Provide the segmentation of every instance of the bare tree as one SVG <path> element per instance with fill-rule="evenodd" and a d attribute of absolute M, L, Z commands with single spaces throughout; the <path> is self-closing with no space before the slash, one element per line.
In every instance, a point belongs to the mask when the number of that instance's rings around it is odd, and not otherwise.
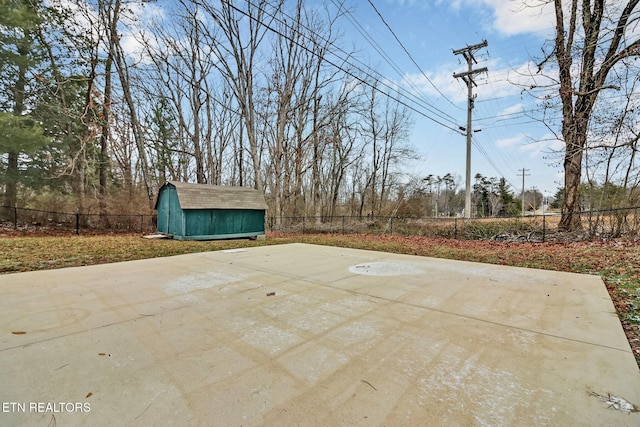
<path fill-rule="evenodd" d="M 382 201 L 386 200 L 389 195 L 396 173 L 395 167 L 404 162 L 418 158 L 414 150 L 405 144 L 409 134 L 409 130 L 412 125 L 409 113 L 407 109 L 399 106 L 389 98 L 386 97 L 384 111 L 384 127 L 381 172 L 380 179 L 380 199 L 381 205 L 379 209 L 382 209 Z"/>
<path fill-rule="evenodd" d="M 586 159 L 586 173 L 588 182 L 600 182 L 605 186 L 609 185 L 618 186 L 627 194 L 617 202 L 623 205 L 628 206 L 638 202 L 638 195 L 636 191 L 640 178 L 638 174 L 638 158 L 637 153 L 640 148 L 640 132 L 637 125 L 640 121 L 640 101 L 637 95 L 640 81 L 637 77 L 639 73 L 638 68 L 630 64 L 617 74 L 617 83 L 621 86 L 620 95 L 603 99 L 594 113 L 591 127 L 592 139 L 589 143 L 588 157 Z M 600 197 L 606 197 L 603 191 Z"/>
<path fill-rule="evenodd" d="M 327 10 L 325 17 L 315 8 L 307 8 L 302 0 L 297 0 L 291 14 L 277 23 L 267 77 L 268 87 L 268 108 L 271 112 L 267 118 L 273 122 L 273 130 L 268 138 L 270 150 L 270 193 L 274 200 L 275 217 L 278 222 L 281 211 L 296 215 L 305 214 L 310 201 L 315 219 L 320 222 L 321 190 L 321 168 L 327 132 L 325 128 L 336 118 L 335 108 L 344 108 L 343 98 L 350 98 L 348 91 L 335 98 L 328 95 L 341 85 L 346 72 L 326 61 L 328 52 L 336 47 L 338 37 L 333 28 L 336 17 Z M 312 176 L 309 182 L 309 170 Z"/>
<path fill-rule="evenodd" d="M 174 113 L 177 128 L 174 137 L 179 143 L 169 147 L 165 142 L 157 147 L 162 152 L 171 151 L 171 157 L 188 169 L 179 175 L 187 179 L 193 179 L 191 168 L 197 183 L 221 184 L 224 180 L 225 161 L 232 143 L 240 140 L 238 123 L 240 119 L 229 82 L 220 75 L 219 70 L 214 64 L 217 60 L 216 46 L 220 40 L 219 28 L 209 19 L 205 19 L 202 5 L 189 1 L 179 1 L 173 11 L 172 19 L 154 24 L 142 41 L 148 56 L 153 65 L 146 69 L 147 85 L 152 84 L 146 91 L 151 104 L 156 104 L 157 93 L 163 93 L 170 111 Z M 241 144 L 238 149 L 243 150 Z"/>
<path fill-rule="evenodd" d="M 139 165 L 142 173 L 142 179 L 148 200 L 151 209 L 153 206 L 154 188 L 145 146 L 145 137 L 139 117 L 138 106 L 134 100 L 132 78 L 131 80 L 129 69 L 131 66 L 127 61 L 127 57 L 120 43 L 115 45 L 115 60 L 116 68 L 121 85 L 124 100 L 128 109 L 132 132 L 136 147 L 139 161 Z M 122 0 L 114 0 L 119 3 Z"/>
<path fill-rule="evenodd" d="M 237 115 L 236 110 L 231 103 L 233 99 L 228 86 L 223 86 L 220 91 L 216 91 L 211 98 L 217 100 L 218 107 L 214 112 L 215 117 L 211 118 L 215 127 L 215 136 L 209 141 L 208 152 L 209 156 L 208 159 L 209 181 L 211 184 L 220 185 L 231 176 L 233 167 L 234 155 L 230 152 L 233 148 L 233 143 L 241 133 L 240 126 L 239 126 L 241 118 Z M 240 155 L 244 148 L 239 144 Z"/>
<path fill-rule="evenodd" d="M 212 52 L 216 57 L 215 65 L 225 80 L 236 99 L 243 121 L 254 172 L 254 187 L 260 191 L 264 191 L 263 179 L 261 173 L 261 143 L 258 138 L 255 99 L 257 60 L 258 49 L 267 33 L 267 29 L 282 6 L 283 0 L 274 2 L 266 0 L 252 1 L 245 1 L 243 7 L 236 6 L 233 2 L 223 1 L 216 7 L 212 2 L 199 0 L 194 3 L 202 7 L 203 12 L 214 22 L 219 29 L 220 41 L 212 46 Z"/>
<path fill-rule="evenodd" d="M 109 145 L 111 133 L 111 126 L 112 88 L 112 82 L 113 64 L 116 52 L 115 51 L 118 40 L 118 32 L 117 27 L 120 13 L 121 1 L 109 1 L 99 0 L 98 5 L 100 27 L 104 27 L 106 34 L 97 34 L 99 40 L 104 36 L 107 42 L 107 57 L 104 63 L 104 91 L 102 107 L 102 131 L 100 137 L 100 152 L 98 162 L 99 186 L 99 210 L 101 214 L 106 213 L 107 179 L 107 175 L 109 164 Z M 95 67 L 97 64 L 97 55 L 95 55 L 96 61 L 92 61 L 92 71 L 91 75 L 95 75 Z"/>
<path fill-rule="evenodd" d="M 370 207 L 369 211 L 371 215 L 374 215 L 377 207 L 377 194 L 378 188 L 376 187 L 381 160 L 382 126 L 377 110 L 377 87 L 371 86 L 369 90 L 366 109 L 363 113 L 363 128 L 362 133 L 369 151 L 370 157 L 370 167 L 365 169 L 366 171 L 362 198 L 361 200 L 360 215 L 362 215 L 365 199 L 365 192 L 369 192 Z"/>
<path fill-rule="evenodd" d="M 135 149 L 132 140 L 131 124 L 128 116 L 128 112 L 124 110 L 124 106 L 118 103 L 109 108 L 109 132 L 117 135 L 118 144 L 113 144 L 110 148 L 111 157 L 113 161 L 113 173 L 121 183 L 123 190 L 122 196 L 128 200 L 133 200 L 135 184 Z"/>
<path fill-rule="evenodd" d="M 345 80 L 352 72 L 346 60 L 342 62 L 340 67 L 336 67 L 328 62 L 327 55 L 338 46 L 341 34 L 335 30 L 335 23 L 342 14 L 342 8 L 338 8 L 339 12 L 333 16 L 326 8 L 326 18 L 322 19 L 319 14 L 310 14 L 306 22 L 306 26 L 309 30 L 308 38 L 311 52 L 316 60 L 309 63 L 306 72 L 304 93 L 308 93 L 308 105 L 311 112 L 311 134 L 305 141 L 310 140 L 312 177 L 311 178 L 311 193 L 313 214 L 317 221 L 321 221 L 321 165 L 324 145 L 331 144 L 335 146 L 335 134 L 325 129 L 335 121 L 345 117 L 351 105 L 352 92 L 348 90 L 342 90 Z M 341 87 L 337 92 L 337 96 L 328 96 L 331 92 L 331 88 L 337 85 Z M 297 184 L 296 195 L 300 192 L 301 179 Z M 336 198 L 333 198 L 331 211 L 334 211 Z M 332 134 L 329 138 L 322 140 L 322 135 Z M 303 127 L 298 123 L 298 135 Z M 324 95 L 326 102 L 321 102 Z M 298 141 L 303 141 L 299 135 Z M 340 184 L 340 180 L 333 184 Z"/>
<path fill-rule="evenodd" d="M 415 158 L 414 151 L 404 144 L 406 140 L 411 123 L 407 110 L 400 107 L 398 103 L 386 97 L 379 100 L 377 85 L 370 85 L 366 108 L 363 112 L 362 121 L 362 133 L 370 161 L 363 188 L 369 193 L 369 210 L 372 215 L 380 214 L 384 209 L 393 182 L 392 175 L 395 171 L 394 168 L 399 162 Z"/>
<path fill-rule="evenodd" d="M 290 191 L 290 183 L 291 173 L 286 173 L 285 168 L 291 155 L 289 146 L 293 143 L 291 132 L 291 119 L 295 110 L 303 109 L 301 104 L 296 101 L 297 86 L 301 84 L 303 73 L 305 54 L 303 47 L 305 43 L 302 18 L 303 10 L 303 2 L 297 1 L 292 22 L 282 21 L 276 24 L 278 36 L 273 44 L 274 57 L 270 61 L 270 73 L 268 80 L 266 108 L 272 103 L 274 109 L 273 120 L 273 134 L 269 145 L 272 175 L 271 181 L 274 212 L 276 226 L 280 224 L 285 193 Z M 269 119 L 269 115 L 264 115 L 264 119 Z M 270 100 L 273 95 L 273 101 Z"/>
<path fill-rule="evenodd" d="M 563 230 L 572 230 L 580 227 L 579 204 L 579 187 L 581 182 L 584 154 L 588 146 L 589 126 L 596 103 L 604 90 L 614 88 L 610 83 L 611 72 L 618 66 L 624 66 L 623 59 L 640 55 L 640 38 L 631 31 L 638 19 L 637 15 L 639 0 L 629 0 L 625 2 L 614 2 L 603 0 L 574 0 L 568 1 L 554 0 L 556 28 L 554 49 L 540 65 L 541 69 L 549 59 L 556 58 L 558 69 L 559 95 L 562 108 L 562 136 L 565 145 L 564 164 L 564 200 L 559 228 Z"/>
<path fill-rule="evenodd" d="M 341 96 L 338 100 L 336 106 L 333 110 L 329 127 L 323 133 L 327 142 L 327 179 L 322 180 L 318 171 L 317 183 L 314 173 L 314 194 L 320 193 L 321 183 L 328 181 L 326 194 L 331 198 L 327 201 L 328 207 L 328 215 L 333 216 L 337 214 L 338 203 L 340 194 L 344 187 L 348 172 L 352 165 L 360 160 L 362 152 L 358 145 L 358 138 L 357 115 L 349 113 L 348 103 L 350 102 L 348 98 Z M 316 201 L 314 197 L 314 212 L 316 205 L 320 207 L 320 198 Z M 321 170 L 321 164 L 316 165 L 314 160 L 314 168 Z M 349 93 L 345 91 L 340 94 Z"/>

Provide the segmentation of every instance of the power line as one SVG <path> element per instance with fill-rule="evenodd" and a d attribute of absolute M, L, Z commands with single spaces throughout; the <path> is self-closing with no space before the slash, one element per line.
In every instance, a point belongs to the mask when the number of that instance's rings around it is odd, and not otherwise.
<path fill-rule="evenodd" d="M 353 16 L 348 10 L 334 0 L 332 2 L 340 12 L 344 13 L 348 20 L 361 35 L 391 67 L 403 80 L 408 85 L 419 95 L 422 91 L 412 82 L 406 78 L 404 73 L 400 68 L 358 21 Z M 457 123 L 456 119 L 434 105 L 426 98 L 421 98 L 428 107 L 431 112 L 444 119 L 448 118 L 451 123 Z M 337 46 L 335 46 L 338 50 L 343 50 Z M 366 64 L 363 65 L 368 68 Z M 358 62 L 362 64 L 359 60 Z"/>
<path fill-rule="evenodd" d="M 453 126 L 445 124 L 441 121 L 410 105 L 396 97 L 382 90 L 375 84 L 373 84 L 350 71 L 344 68 L 327 58 L 323 56 L 324 61 L 365 85 L 379 92 L 385 96 L 395 101 L 422 116 L 444 127 L 457 133 L 460 133 L 459 129 Z M 252 20 L 257 22 L 262 25 L 267 29 L 292 42 L 313 55 L 319 55 L 314 51 L 295 40 L 290 38 L 271 26 L 261 21 L 247 12 L 232 4 L 231 0 L 227 0 L 228 6 L 243 15 Z M 350 65 L 360 72 L 391 90 L 395 91 L 400 95 L 398 91 L 379 79 L 375 78 L 367 72 L 355 66 L 334 53 L 333 55 Z M 271 17 L 281 23 L 290 28 L 288 24 L 278 19 L 275 15 L 265 11 Z M 303 37 L 309 37 L 303 34 L 302 34 Z"/>
<path fill-rule="evenodd" d="M 487 120 L 500 119 L 496 121 L 516 120 L 524 117 L 531 118 L 528 114 L 532 114 L 538 112 L 537 110 L 522 110 L 517 112 L 497 114 L 495 115 L 478 118 L 475 119 L 478 121 L 483 121 Z M 512 116 L 514 118 L 508 118 Z M 480 103 L 480 101 L 477 102 Z"/>
<path fill-rule="evenodd" d="M 349 10 L 335 0 L 331 0 L 335 7 L 346 16 L 349 21 L 360 34 L 396 72 L 405 83 L 415 90 L 418 95 L 421 91 L 412 81 L 408 79 L 400 68 L 358 21 Z M 433 113 L 444 119 L 448 117 L 450 122 L 456 124 L 457 120 L 452 116 L 437 107 L 425 97 L 423 100 L 430 108 L 429 110 Z M 357 61 L 367 67 L 368 69 L 368 66 L 360 61 Z M 335 46 L 338 49 L 342 51 L 341 47 Z"/>
<path fill-rule="evenodd" d="M 510 128 L 516 126 L 526 125 L 527 124 L 538 123 L 541 121 L 537 120 L 527 120 L 529 121 L 524 121 L 512 123 L 508 123 L 497 125 L 499 124 L 494 124 L 485 126 L 481 126 L 483 130 L 493 129 L 506 128 Z"/>
<path fill-rule="evenodd" d="M 376 7 L 371 0 L 368 0 L 368 2 L 372 7 L 385 25 L 402 48 L 412 62 L 431 85 L 445 100 L 458 109 L 459 107 L 452 102 L 446 95 L 439 90 L 439 89 L 431 80 L 417 63 L 393 30 Z"/>
<path fill-rule="evenodd" d="M 493 161 L 491 157 L 486 151 L 484 147 L 475 139 L 477 138 L 472 138 L 473 144 L 485 159 L 496 171 L 502 177 L 511 185 L 506 178 L 507 174 L 504 173 Z"/>

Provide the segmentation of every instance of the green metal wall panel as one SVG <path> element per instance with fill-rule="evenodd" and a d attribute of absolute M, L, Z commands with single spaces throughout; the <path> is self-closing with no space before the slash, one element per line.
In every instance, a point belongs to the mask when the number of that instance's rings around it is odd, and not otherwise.
<path fill-rule="evenodd" d="M 183 218 L 184 215 L 179 202 L 176 188 L 172 185 L 165 185 L 162 189 L 159 195 L 158 206 L 158 232 L 161 233 L 176 235 L 184 235 Z"/>
<path fill-rule="evenodd" d="M 258 232 L 263 235 L 265 231 L 265 210 L 245 210 L 244 212 L 242 226 L 244 231 Z"/>
<path fill-rule="evenodd" d="M 168 233 L 169 203 L 167 191 L 162 190 L 158 197 L 157 210 L 157 231 L 160 233 Z"/>
<path fill-rule="evenodd" d="M 184 235 L 184 212 L 181 207 L 179 201 L 176 188 L 173 186 L 168 187 L 169 199 L 169 205 L 170 203 L 169 212 L 169 234 L 180 235 Z"/>
<path fill-rule="evenodd" d="M 222 235 L 227 236 L 253 234 L 257 235 L 265 233 L 264 224 L 265 212 L 256 210 L 190 210 L 186 212 L 186 231 L 185 236 L 211 236 Z"/>

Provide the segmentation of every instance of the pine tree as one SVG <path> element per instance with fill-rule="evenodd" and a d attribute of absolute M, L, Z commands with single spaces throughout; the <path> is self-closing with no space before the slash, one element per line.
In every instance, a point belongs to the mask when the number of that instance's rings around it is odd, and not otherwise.
<path fill-rule="evenodd" d="M 499 212 L 499 216 L 511 216 L 516 215 L 521 211 L 511 191 L 510 190 L 505 178 L 501 178 L 498 185 L 498 189 L 501 203 L 501 208 Z"/>
<path fill-rule="evenodd" d="M 37 101 L 30 97 L 38 83 L 37 65 L 41 63 L 40 53 L 36 40 L 36 32 L 39 22 L 37 10 L 40 4 L 26 0 L 0 0 L 0 154 L 2 161 L 5 206 L 15 206 L 18 198 L 18 185 L 25 170 L 29 165 L 29 157 L 47 142 L 39 125 L 31 113 Z"/>

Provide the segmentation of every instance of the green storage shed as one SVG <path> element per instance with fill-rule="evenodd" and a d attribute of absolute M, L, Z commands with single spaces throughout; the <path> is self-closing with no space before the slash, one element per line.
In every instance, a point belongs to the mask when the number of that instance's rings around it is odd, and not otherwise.
<path fill-rule="evenodd" d="M 265 218 L 267 206 L 263 194 L 252 188 L 242 187 L 184 183 L 175 181 L 169 181 L 160 188 L 156 202 L 158 233 L 169 235 L 178 240 L 209 240 L 265 236 Z"/>

